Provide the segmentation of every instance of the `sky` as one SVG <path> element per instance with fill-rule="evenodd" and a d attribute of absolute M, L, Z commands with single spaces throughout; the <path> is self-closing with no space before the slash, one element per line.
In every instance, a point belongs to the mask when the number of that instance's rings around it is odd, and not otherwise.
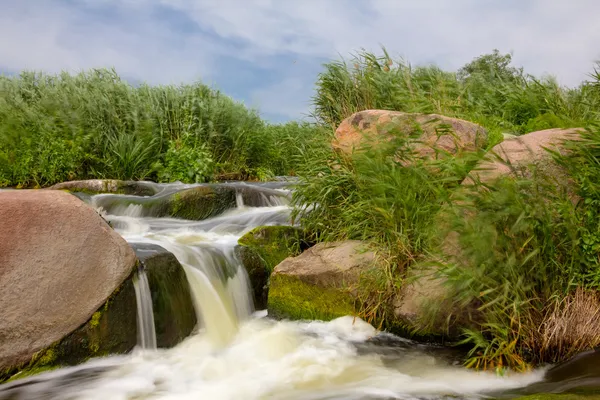
<path fill-rule="evenodd" d="M 593 0 L 0 0 L 0 72 L 12 74 L 24 70 L 77 72 L 89 68 L 114 67 L 121 77 L 130 81 L 154 84 L 174 84 L 201 81 L 259 110 L 266 119 L 276 122 L 306 118 L 310 111 L 316 78 L 324 62 L 347 57 L 361 48 L 378 53 L 383 45 L 394 58 L 402 58 L 414 65 L 435 64 L 447 70 L 456 70 L 476 57 L 496 49 L 504 53 L 512 52 L 514 64 L 535 75 L 552 74 L 564 85 L 574 86 L 586 78 L 600 56 L 600 27 L 597 20 L 600 13 L 600 1 Z"/>

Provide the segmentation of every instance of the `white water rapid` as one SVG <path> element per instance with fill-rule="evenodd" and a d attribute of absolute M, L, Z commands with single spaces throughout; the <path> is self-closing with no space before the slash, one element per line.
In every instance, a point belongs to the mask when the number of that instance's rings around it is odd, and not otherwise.
<path fill-rule="evenodd" d="M 241 235 L 256 226 L 289 223 L 290 209 L 281 198 L 265 195 L 263 207 L 246 207 L 241 196 L 237 196 L 237 207 L 217 217 L 199 221 L 144 216 L 142 205 L 128 204 L 112 208 L 103 215 L 127 241 L 158 244 L 175 255 L 185 269 L 197 311 L 200 330 L 172 349 L 156 349 L 156 338 L 148 314 L 149 297 L 144 299 L 145 274 L 141 276 L 135 288 L 139 289 L 142 342 L 131 354 L 92 360 L 83 365 L 49 372 L 0 387 L 0 399 L 126 400 L 151 399 L 179 400 L 188 399 L 239 399 L 301 400 L 344 399 L 356 400 L 377 399 L 430 399 L 455 398 L 476 399 L 526 386 L 541 379 L 544 371 L 503 376 L 473 372 L 452 361 L 443 348 L 428 347 L 377 332 L 371 325 L 349 316 L 328 322 L 295 322 L 270 320 L 262 310 L 254 311 L 246 271 L 235 256 L 234 247 Z M 100 207 L 101 200 L 114 195 L 103 195 L 87 199 L 90 204 Z"/>

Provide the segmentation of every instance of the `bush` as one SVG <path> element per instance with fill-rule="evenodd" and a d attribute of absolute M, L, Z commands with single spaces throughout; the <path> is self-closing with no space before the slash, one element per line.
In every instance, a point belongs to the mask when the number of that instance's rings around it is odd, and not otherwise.
<path fill-rule="evenodd" d="M 294 173 L 296 152 L 310 148 L 309 142 L 322 135 L 321 129 L 313 124 L 296 124 L 270 125 L 261 120 L 257 112 L 200 83 L 177 86 L 132 86 L 121 80 L 114 70 L 93 70 L 76 75 L 64 73 L 55 76 L 29 72 L 13 77 L 0 77 L 0 160 L 5 161 L 0 168 L 0 186 L 44 186 L 66 180 L 96 178 L 168 180 L 176 179 L 186 182 L 205 181 L 215 175 L 243 175 L 247 178 L 261 177 L 266 180 L 277 174 L 284 175 Z"/>
<path fill-rule="evenodd" d="M 600 345 L 600 324 L 597 314 L 584 312 L 600 305 L 598 291 L 600 287 L 600 225 L 598 221 L 600 205 L 600 130 L 596 125 L 583 134 L 583 139 L 568 143 L 569 152 L 562 155 L 555 154 L 556 160 L 569 174 L 573 181 L 558 181 L 559 177 L 543 175 L 531 167 L 527 175 L 532 178 L 501 178 L 492 183 L 477 185 L 454 193 L 452 207 L 447 208 L 450 225 L 441 235 L 445 238 L 451 231 L 457 235 L 460 252 L 439 266 L 438 272 L 449 288 L 448 298 L 452 299 L 457 314 L 471 309 L 475 324 L 465 328 L 463 344 L 471 346 L 469 365 L 481 368 L 509 367 L 524 370 L 531 364 L 555 362 L 569 358 L 577 353 Z"/>

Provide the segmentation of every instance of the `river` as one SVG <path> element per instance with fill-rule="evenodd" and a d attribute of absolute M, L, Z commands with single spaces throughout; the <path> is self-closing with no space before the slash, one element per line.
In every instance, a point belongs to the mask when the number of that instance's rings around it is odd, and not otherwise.
<path fill-rule="evenodd" d="M 172 252 L 184 267 L 192 292 L 200 327 L 183 342 L 171 349 L 156 349 L 152 321 L 145 317 L 149 303 L 141 301 L 138 308 L 144 334 L 139 345 L 131 354 L 92 360 L 82 365 L 56 370 L 0 386 L 0 399 L 74 399 L 98 400 L 169 399 L 319 399 L 434 399 L 455 398 L 474 399 L 511 392 L 543 380 L 544 370 L 500 376 L 492 372 L 477 372 L 463 368 L 447 349 L 422 345 L 375 330 L 372 326 L 358 319 L 346 317 L 327 322 L 314 321 L 300 322 L 270 320 L 264 310 L 254 310 L 246 272 L 235 255 L 234 248 L 239 237 L 254 227 L 262 225 L 279 225 L 289 223 L 291 211 L 284 196 L 273 195 L 275 191 L 287 194 L 284 185 L 266 185 L 262 204 L 247 207 L 239 196 L 237 206 L 214 218 L 198 221 L 147 216 L 141 204 L 116 201 L 120 199 L 131 200 L 132 196 L 114 195 L 81 196 L 91 205 L 97 208 L 128 242 L 157 244 Z M 183 189 L 183 185 L 172 184 L 160 186 L 161 195 Z M 141 279 L 135 286 L 139 296 L 143 296 L 145 282 Z"/>

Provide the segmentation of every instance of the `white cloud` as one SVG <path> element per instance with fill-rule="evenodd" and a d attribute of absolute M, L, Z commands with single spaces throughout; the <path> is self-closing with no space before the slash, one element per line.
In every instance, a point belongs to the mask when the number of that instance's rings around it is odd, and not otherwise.
<path fill-rule="evenodd" d="M 4 39 L 0 44 L 0 68 L 11 70 L 33 69 L 54 72 L 64 70 L 75 71 L 96 67 L 115 67 L 121 75 L 157 83 L 179 82 L 207 76 L 214 68 L 214 61 L 217 53 L 210 42 L 202 42 L 202 36 L 184 37 L 161 27 L 147 13 L 139 15 L 140 9 L 126 7 L 120 12 L 125 22 L 117 23 L 100 20 L 93 10 L 84 10 L 57 2 L 24 1 L 11 3 L 0 12 L 0 34 Z"/>
<path fill-rule="evenodd" d="M 269 70 L 280 80 L 279 84 L 268 83 L 248 94 L 246 100 L 258 102 L 262 111 L 297 116 L 307 108 L 314 81 L 315 64 L 320 57 L 336 58 L 339 53 L 345 55 L 362 47 L 374 51 L 382 44 L 394 55 L 402 56 L 414 64 L 434 62 L 444 68 L 455 69 L 479 55 L 497 48 L 503 52 L 513 51 L 515 62 L 534 74 L 551 73 L 563 83 L 573 86 L 586 77 L 596 59 L 600 58 L 600 31 L 597 27 L 600 4 L 594 0 L 565 1 L 561 0 L 498 1 L 476 0 L 271 0 L 86 0 L 75 7 L 65 3 L 25 0 L 7 3 L 0 14 L 0 34 L 4 39 L 0 44 L 0 67 L 15 70 L 30 68 L 52 71 L 114 65 L 122 75 L 153 82 L 169 82 L 202 78 L 209 81 L 224 81 L 228 77 L 221 75 L 219 62 L 224 55 L 240 59 L 240 68 L 255 66 Z M 187 17 L 197 29 L 182 30 L 161 20 L 161 15 L 154 7 L 158 5 L 169 8 Z M 280 69 L 280 56 L 295 57 L 313 68 Z M 81 8 L 82 3 L 97 10 L 108 9 L 121 17 L 113 22 Z"/>

